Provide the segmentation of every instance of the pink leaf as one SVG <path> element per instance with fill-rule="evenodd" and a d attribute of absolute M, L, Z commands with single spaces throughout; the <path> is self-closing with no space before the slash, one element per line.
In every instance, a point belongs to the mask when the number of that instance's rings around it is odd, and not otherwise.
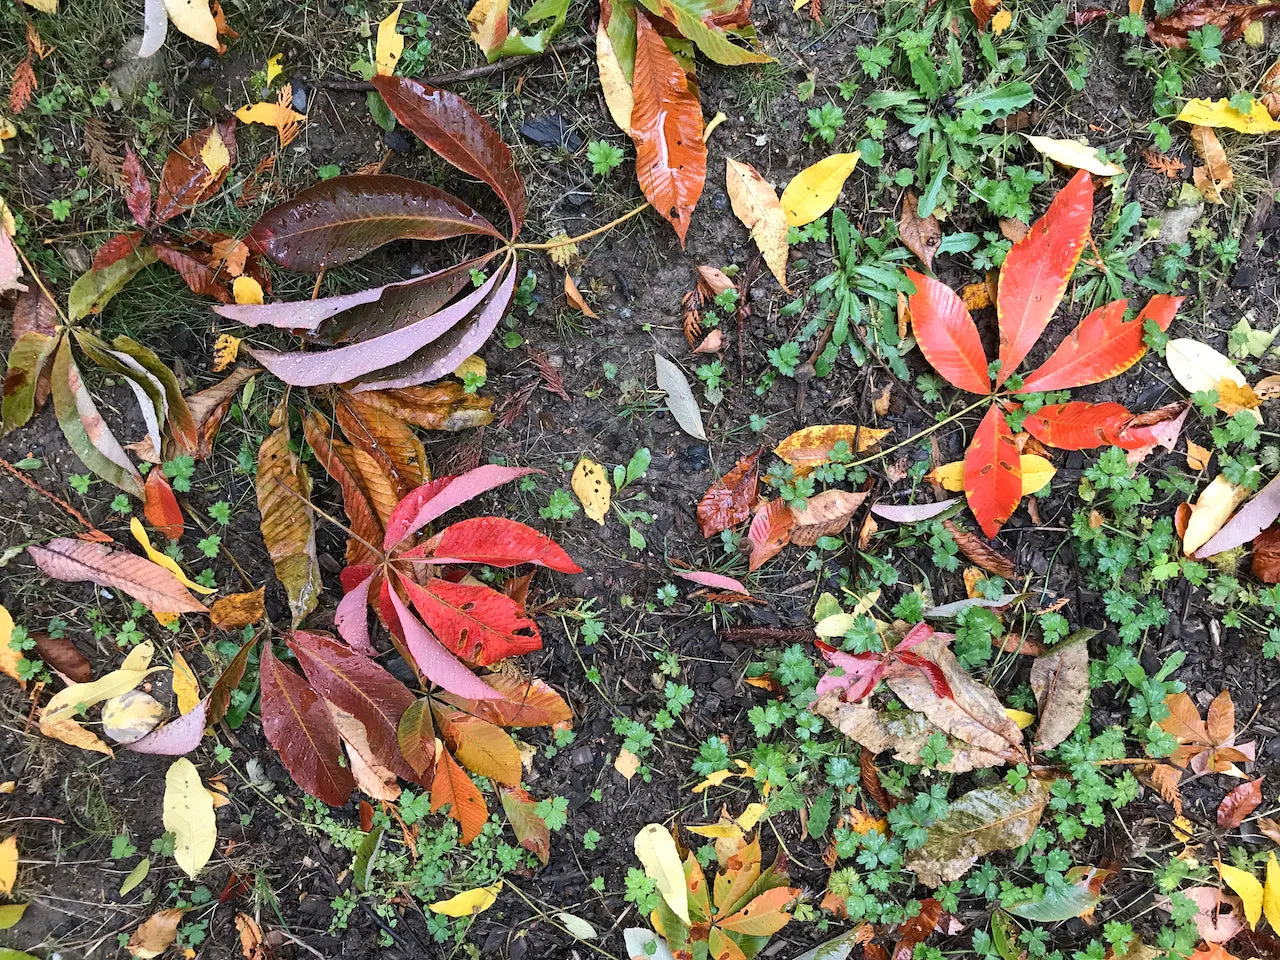
<path fill-rule="evenodd" d="M 731 591 L 750 597 L 748 589 L 737 579 L 723 575 L 705 571 L 693 571 L 689 572 L 673 571 L 677 576 L 695 583 L 715 589 Z"/>
<path fill-rule="evenodd" d="M 502 695 L 473 673 L 441 644 L 409 611 L 395 589 L 389 589 L 388 594 L 404 634 L 405 643 L 415 663 L 427 678 L 455 695 L 474 700 L 502 699 Z"/>
<path fill-rule="evenodd" d="M 68 538 L 58 538 L 42 546 L 30 546 L 27 551 L 41 571 L 52 578 L 66 582 L 91 582 L 99 586 L 124 592 L 143 603 L 151 610 L 172 613 L 207 611 L 170 572 L 147 559 L 97 543 L 86 542 Z"/>
<path fill-rule="evenodd" d="M 543 472 L 530 468 L 516 468 L 489 464 L 480 466 L 464 474 L 434 479 L 410 492 L 397 506 L 388 521 L 384 549 L 390 549 L 448 511 L 492 489 L 529 474 Z"/>
<path fill-rule="evenodd" d="M 958 502 L 959 498 L 951 498 L 933 503 L 913 504 L 904 505 L 874 504 L 869 511 L 876 516 L 893 522 L 904 523 L 910 523 L 926 521 L 938 516 L 945 512 Z"/>
<path fill-rule="evenodd" d="M 369 591 L 375 574 L 371 572 L 346 594 L 339 603 L 334 618 L 334 624 L 339 634 L 354 650 L 373 657 L 377 652 L 370 642 L 367 610 Z"/>

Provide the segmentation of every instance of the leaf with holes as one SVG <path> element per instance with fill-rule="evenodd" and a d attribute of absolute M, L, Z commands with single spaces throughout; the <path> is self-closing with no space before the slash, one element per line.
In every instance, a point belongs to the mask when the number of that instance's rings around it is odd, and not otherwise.
<path fill-rule="evenodd" d="M 965 457 L 964 488 L 968 502 L 983 532 L 989 537 L 996 536 L 1004 522 L 1011 516 L 1022 496 L 1021 459 L 1010 428 L 1000 408 L 993 404 L 975 432 Z"/>

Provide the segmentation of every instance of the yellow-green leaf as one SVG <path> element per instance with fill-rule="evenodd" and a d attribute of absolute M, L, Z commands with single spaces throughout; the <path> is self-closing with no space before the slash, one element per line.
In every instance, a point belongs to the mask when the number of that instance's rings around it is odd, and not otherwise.
<path fill-rule="evenodd" d="M 150 858 L 148 857 L 140 861 L 130 872 L 126 877 L 120 888 L 120 895 L 123 896 L 127 894 L 137 887 L 148 875 L 150 868 Z"/>
<path fill-rule="evenodd" d="M 798 227 L 810 223 L 828 211 L 835 203 L 844 184 L 855 168 L 860 158 L 859 152 L 830 155 L 797 174 L 788 184 L 781 195 L 781 203 L 789 226 Z"/>
<path fill-rule="evenodd" d="M 5 930 L 11 928 L 19 922 L 29 904 L 12 904 L 0 905 L 0 930 Z"/>
<path fill-rule="evenodd" d="M 1216 101 L 1204 99 L 1192 99 L 1185 104 L 1177 119 L 1192 125 L 1212 127 L 1224 127 L 1248 134 L 1255 134 L 1280 130 L 1280 123 L 1273 119 L 1265 106 L 1255 98 L 1251 100 L 1249 113 L 1243 113 L 1232 107 L 1229 99 L 1223 98 Z"/>
<path fill-rule="evenodd" d="M 501 880 L 490 886 L 470 889 L 445 900 L 435 902 L 429 905 L 431 912 L 455 918 L 474 916 L 491 908 L 504 884 Z"/>
<path fill-rule="evenodd" d="M 1056 139 L 1023 134 L 1037 151 L 1061 165 L 1083 170 L 1098 176 L 1112 176 L 1124 173 L 1124 169 L 1117 164 L 1104 161 L 1099 157 L 1097 149 L 1084 142 L 1068 139 Z"/>
<path fill-rule="evenodd" d="M 1263 885 L 1250 873 L 1218 861 L 1217 865 L 1221 878 L 1241 899 L 1246 919 L 1251 929 L 1255 927 L 1262 914 L 1264 894 Z"/>
<path fill-rule="evenodd" d="M 70 717 L 78 706 L 91 706 L 133 689 L 150 673 L 161 668 L 148 669 L 154 648 L 149 640 L 132 649 L 119 669 L 111 672 L 91 682 L 71 684 L 53 696 L 42 712 L 40 726 Z"/>
<path fill-rule="evenodd" d="M 174 835 L 174 859 L 189 877 L 195 878 L 212 856 L 217 838 L 216 820 L 212 798 L 206 790 L 194 765 L 189 759 L 181 757 L 171 766 L 166 775 L 166 787 L 163 804 L 163 826 Z"/>
<path fill-rule="evenodd" d="M 17 667 L 22 659 L 22 654 L 18 651 L 11 648 L 10 643 L 15 626 L 13 619 L 9 612 L 4 606 L 0 604 L 0 672 L 16 680 L 21 680 Z"/>
<path fill-rule="evenodd" d="M 688 893 L 681 861 L 671 833 L 660 824 L 652 823 L 645 826 L 635 837 L 634 848 L 647 876 L 654 880 L 667 905 L 686 926 L 690 925 L 688 906 Z"/>
<path fill-rule="evenodd" d="M 396 27 L 403 6 L 402 2 L 379 24 L 376 42 L 376 66 L 378 75 L 391 76 L 402 55 L 405 41 L 403 36 L 397 32 Z"/>
<path fill-rule="evenodd" d="M 131 743 L 151 732 L 164 717 L 165 711 L 162 705 L 148 693 L 140 690 L 131 690 L 105 701 L 102 710 L 103 733 L 118 743 Z"/>
<path fill-rule="evenodd" d="M 586 516 L 602 525 L 609 509 L 611 497 L 610 483 L 603 467 L 591 459 L 584 457 L 576 465 L 571 478 L 571 487 L 583 506 Z"/>

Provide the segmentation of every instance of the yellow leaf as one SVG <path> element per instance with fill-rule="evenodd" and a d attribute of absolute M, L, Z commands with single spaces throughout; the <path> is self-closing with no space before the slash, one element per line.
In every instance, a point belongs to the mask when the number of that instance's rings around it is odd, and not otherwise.
<path fill-rule="evenodd" d="M 0 930 L 4 930 L 9 929 L 14 926 L 20 921 L 28 906 L 29 905 L 28 904 L 7 904 L 0 907 Z"/>
<path fill-rule="evenodd" d="M 491 886 L 475 888 L 465 891 L 445 900 L 435 902 L 429 905 L 429 909 L 434 913 L 456 918 L 472 916 L 483 912 L 492 906 L 503 886 L 503 881 L 500 880 Z"/>
<path fill-rule="evenodd" d="M 162 705 L 147 693 L 140 690 L 131 690 L 105 701 L 102 710 L 103 733 L 118 743 L 131 743 L 151 732 L 164 717 L 165 711 Z"/>
<path fill-rule="evenodd" d="M 634 848 L 647 876 L 654 880 L 667 905 L 686 926 L 691 926 L 688 908 L 688 893 L 680 857 L 670 832 L 660 824 L 650 822 L 635 837 Z"/>
<path fill-rule="evenodd" d="M 1092 174 L 1100 176 L 1111 176 L 1124 173 L 1124 169 L 1115 163 L 1105 162 L 1100 158 L 1096 149 L 1077 140 L 1064 139 L 1060 140 L 1023 134 L 1037 151 L 1052 160 L 1064 166 L 1085 170 Z"/>
<path fill-rule="evenodd" d="M 9 612 L 4 606 L 0 604 L 0 672 L 16 680 L 22 681 L 17 668 L 23 658 L 20 652 L 11 648 L 9 644 L 15 628 L 15 624 Z"/>
<path fill-rule="evenodd" d="M 266 82 L 269 86 L 282 72 L 282 64 L 283 54 L 277 53 L 269 58 L 266 63 L 265 72 Z"/>
<path fill-rule="evenodd" d="M 291 123 L 297 122 L 305 119 L 305 115 L 298 113 L 290 108 L 277 103 L 260 102 L 255 104 L 245 106 L 236 111 L 236 116 L 241 122 L 252 124 L 256 123 L 280 129 Z"/>
<path fill-rule="evenodd" d="M 820 638 L 842 637 L 858 624 L 859 618 L 853 614 L 843 612 L 825 617 L 817 622 L 815 626 L 815 631 Z"/>
<path fill-rule="evenodd" d="M 779 199 L 773 189 L 751 165 L 728 159 L 726 173 L 727 190 L 734 213 L 750 232 L 766 263 L 782 288 L 790 293 L 786 280 L 788 222 Z"/>
<path fill-rule="evenodd" d="M 1040 490 L 1047 485 L 1056 473 L 1056 469 L 1051 462 L 1042 456 L 1023 454 L 1020 459 L 1020 463 L 1022 474 L 1022 489 L 1023 497 L 1032 494 Z"/>
<path fill-rule="evenodd" d="M 481 49 L 488 60 L 493 61 L 499 56 L 499 51 L 509 36 L 509 21 L 508 0 L 477 0 L 467 15 L 471 38 Z"/>
<path fill-rule="evenodd" d="M 1035 720 L 1035 715 L 1027 712 L 1011 708 L 1005 708 L 1004 713 L 1017 725 L 1019 729 L 1025 729 L 1031 725 Z"/>
<path fill-rule="evenodd" d="M 1192 507 L 1183 538 L 1183 551 L 1189 555 L 1194 554 L 1218 532 L 1235 510 L 1249 496 L 1250 491 L 1242 485 L 1231 482 L 1220 473 L 1201 493 Z"/>
<path fill-rule="evenodd" d="M 195 878 L 207 863 L 213 853 L 217 838 L 216 819 L 212 800 L 202 783 L 197 769 L 189 759 L 181 757 L 171 765 L 166 775 L 166 786 L 163 803 L 163 826 L 174 835 L 174 859 L 189 877 Z"/>
<path fill-rule="evenodd" d="M 27 5 L 41 12 L 49 14 L 56 14 L 58 7 L 58 0 L 23 0 Z"/>
<path fill-rule="evenodd" d="M 1184 816 L 1176 816 L 1171 824 L 1171 831 L 1175 837 L 1181 842 L 1186 843 L 1190 840 L 1194 832 L 1194 825 Z"/>
<path fill-rule="evenodd" d="M 155 672 L 161 668 L 148 669 L 155 648 L 148 640 L 132 649 L 119 669 L 110 672 L 91 682 L 70 684 L 52 697 L 42 712 L 40 721 L 42 733 L 53 736 L 44 728 L 48 725 L 72 718 L 78 706 L 89 707 L 133 689 L 150 673 Z"/>
<path fill-rule="evenodd" d="M 11 835 L 0 843 L 0 892 L 6 896 L 11 895 L 16 878 L 19 855 L 16 835 Z"/>
<path fill-rule="evenodd" d="M 376 66 L 378 75 L 392 76 L 403 53 L 405 38 L 397 32 L 396 27 L 403 3 L 397 5 L 394 11 L 380 22 L 377 33 L 376 46 Z"/>
<path fill-rule="evenodd" d="M 632 112 L 634 105 L 634 94 L 606 28 L 605 20 L 601 16 L 598 23 L 596 37 L 596 52 L 599 77 L 605 100 L 612 120 L 624 133 L 630 133 Z"/>
<path fill-rule="evenodd" d="M 237 304 L 264 304 L 264 292 L 259 282 L 251 276 L 243 275 L 235 278 L 233 285 L 233 296 Z"/>
<path fill-rule="evenodd" d="M 470 355 L 453 371 L 453 375 L 459 380 L 465 382 L 468 376 L 478 377 L 482 382 L 487 376 L 487 366 L 483 358 L 477 355 Z"/>
<path fill-rule="evenodd" d="M 221 46 L 217 36 L 217 27 L 208 0 L 164 0 L 164 5 L 171 23 L 181 32 L 195 40 L 217 49 Z"/>
<path fill-rule="evenodd" d="M 1248 872 L 1218 861 L 1217 866 L 1222 879 L 1241 899 L 1246 919 L 1251 929 L 1255 927 L 1262 914 L 1264 890 L 1262 884 Z"/>
<path fill-rule="evenodd" d="M 993 32 L 997 35 L 1002 34 L 1012 23 L 1013 17 L 1011 12 L 1006 9 L 999 9 L 990 22 L 990 26 Z"/>
<path fill-rule="evenodd" d="M 699 794 L 704 792 L 709 788 L 722 785 L 729 778 L 738 775 L 730 770 L 722 770 L 714 772 L 692 789 L 694 794 Z"/>
<path fill-rule="evenodd" d="M 857 165 L 861 154 L 857 152 L 831 155 L 804 169 L 788 183 L 781 197 L 781 203 L 789 225 L 797 227 L 808 224 L 824 214 L 834 205 L 844 184 Z"/>
<path fill-rule="evenodd" d="M 583 457 L 576 466 L 571 477 L 571 487 L 583 506 L 585 515 L 602 525 L 610 505 L 611 495 L 610 483 L 602 466 L 589 458 Z"/>
<path fill-rule="evenodd" d="M 704 126 L 703 135 L 703 140 L 708 141 L 715 130 L 728 119 L 726 114 L 722 111 L 718 111 L 714 117 Z"/>
<path fill-rule="evenodd" d="M 690 826 L 686 828 L 690 833 L 709 839 L 741 839 L 744 835 L 742 828 L 737 824 L 728 820 L 723 820 L 713 824 Z"/>
<path fill-rule="evenodd" d="M 1192 99 L 1185 104 L 1177 119 L 1193 125 L 1212 127 L 1224 127 L 1248 134 L 1255 134 L 1280 130 L 1280 123 L 1273 119 L 1263 104 L 1255 98 L 1251 100 L 1249 113 L 1243 113 L 1232 107 L 1229 99 L 1223 98 L 1216 101 L 1204 99 Z"/>
<path fill-rule="evenodd" d="M 230 366 L 237 359 L 241 338 L 226 333 L 220 335 L 215 342 L 213 353 L 213 372 L 220 372 Z"/>
<path fill-rule="evenodd" d="M 4 154 L 4 141 L 11 139 L 17 136 L 17 128 L 12 122 L 6 119 L 0 119 L 0 154 Z M 12 236 L 14 232 L 13 228 L 9 230 L 6 224 L 7 232 Z M 9 214 L 7 219 L 12 220 L 12 214 Z M 5 208 L 7 212 L 7 204 Z"/>
<path fill-rule="evenodd" d="M 201 159 L 207 170 L 210 178 L 215 178 L 226 170 L 230 163 L 230 156 L 229 151 L 216 126 L 213 126 L 201 150 Z"/>
<path fill-rule="evenodd" d="M 844 442 L 853 453 L 862 453 L 874 448 L 891 431 L 852 424 L 816 425 L 804 428 L 786 437 L 774 450 L 776 455 L 795 468 L 798 475 L 807 475 L 812 469 L 830 462 L 832 451 L 837 443 Z"/>
<path fill-rule="evenodd" d="M 1031 454 L 1023 454 L 1020 459 L 1022 474 L 1022 495 L 1027 496 L 1040 490 L 1049 482 L 1056 473 L 1056 467 L 1044 457 Z M 936 483 L 949 492 L 964 492 L 964 461 L 954 461 L 939 466 L 926 475 L 925 479 L 932 483 Z"/>
<path fill-rule="evenodd" d="M 1265 874 L 1265 882 L 1263 900 L 1263 910 L 1268 921 L 1274 931 L 1280 931 L 1280 865 L 1273 851 L 1268 856 Z"/>
<path fill-rule="evenodd" d="M 1189 393 L 1213 391 L 1218 393 L 1224 380 L 1238 387 L 1248 386 L 1246 378 L 1231 360 L 1210 346 L 1190 338 L 1175 338 L 1168 343 L 1166 351 L 1166 361 L 1175 380 Z M 1262 414 L 1254 408 L 1253 413 L 1258 422 L 1262 422 Z"/>
<path fill-rule="evenodd" d="M 184 586 L 198 593 L 206 595 L 216 593 L 215 589 L 205 587 L 189 579 L 175 560 L 167 555 L 155 549 L 152 545 L 140 519 L 135 516 L 130 520 L 130 528 L 131 532 L 151 561 L 171 572 Z"/>
<path fill-rule="evenodd" d="M 761 818 L 767 811 L 767 804 L 757 802 L 748 805 L 744 810 L 744 812 L 736 818 L 737 823 L 746 831 L 753 830 Z"/>
<path fill-rule="evenodd" d="M 186 714 L 199 704 L 201 697 L 197 678 L 187 662 L 180 652 L 175 651 L 173 655 L 173 668 L 172 687 L 180 714 Z"/>

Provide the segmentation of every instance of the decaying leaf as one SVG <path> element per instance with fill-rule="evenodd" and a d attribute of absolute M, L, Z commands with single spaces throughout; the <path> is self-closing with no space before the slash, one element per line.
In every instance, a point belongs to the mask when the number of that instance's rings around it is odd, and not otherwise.
<path fill-rule="evenodd" d="M 1030 681 L 1036 697 L 1040 720 L 1034 746 L 1039 750 L 1051 749 L 1064 741 L 1072 733 L 1083 717 L 1090 695 L 1087 641 L 1090 633 L 1082 631 L 1037 657 L 1031 666 Z"/>
<path fill-rule="evenodd" d="M 726 184 L 733 211 L 750 232 L 766 263 L 781 287 L 789 292 L 786 277 L 788 220 L 775 191 L 750 164 L 728 159 L 726 163 Z"/>
<path fill-rule="evenodd" d="M 774 450 L 776 455 L 795 468 L 797 475 L 804 476 L 817 467 L 829 463 L 837 444 L 844 444 L 848 452 L 858 454 L 874 449 L 891 430 L 850 424 L 816 425 L 804 428 L 788 436 Z"/>
<path fill-rule="evenodd" d="M 611 489 L 609 480 L 602 466 L 589 458 L 583 457 L 576 466 L 571 477 L 571 488 L 582 504 L 586 516 L 602 525 L 609 509 L 611 497 Z"/>
<path fill-rule="evenodd" d="M 666 394 L 667 405 L 680 428 L 686 433 L 700 440 L 706 441 L 706 435 L 697 401 L 687 378 L 681 369 L 674 363 L 660 354 L 654 353 L 658 388 Z"/>
<path fill-rule="evenodd" d="M 758 496 L 759 460 L 763 447 L 758 449 L 742 459 L 727 473 L 714 482 L 698 504 L 697 513 L 700 529 L 705 539 L 709 538 L 748 519 Z"/>
<path fill-rule="evenodd" d="M 903 196 L 902 213 L 898 223 L 898 231 L 903 243 L 921 262 L 927 270 L 932 271 L 934 255 L 942 238 L 941 226 L 930 210 L 923 215 L 918 212 L 918 197 L 909 191 Z"/>
<path fill-rule="evenodd" d="M 1234 175 L 1224 149 L 1215 132 L 1209 127 L 1196 125 L 1191 128 L 1191 140 L 1204 165 L 1195 167 L 1193 173 L 1195 185 L 1209 202 L 1217 204 L 1225 203 L 1223 193 L 1234 188 Z"/>
<path fill-rule="evenodd" d="M 130 937 L 126 946 L 132 956 L 138 960 L 151 960 L 162 955 L 176 940 L 179 926 L 185 913 L 185 909 L 169 908 L 155 913 L 140 925 Z"/>

